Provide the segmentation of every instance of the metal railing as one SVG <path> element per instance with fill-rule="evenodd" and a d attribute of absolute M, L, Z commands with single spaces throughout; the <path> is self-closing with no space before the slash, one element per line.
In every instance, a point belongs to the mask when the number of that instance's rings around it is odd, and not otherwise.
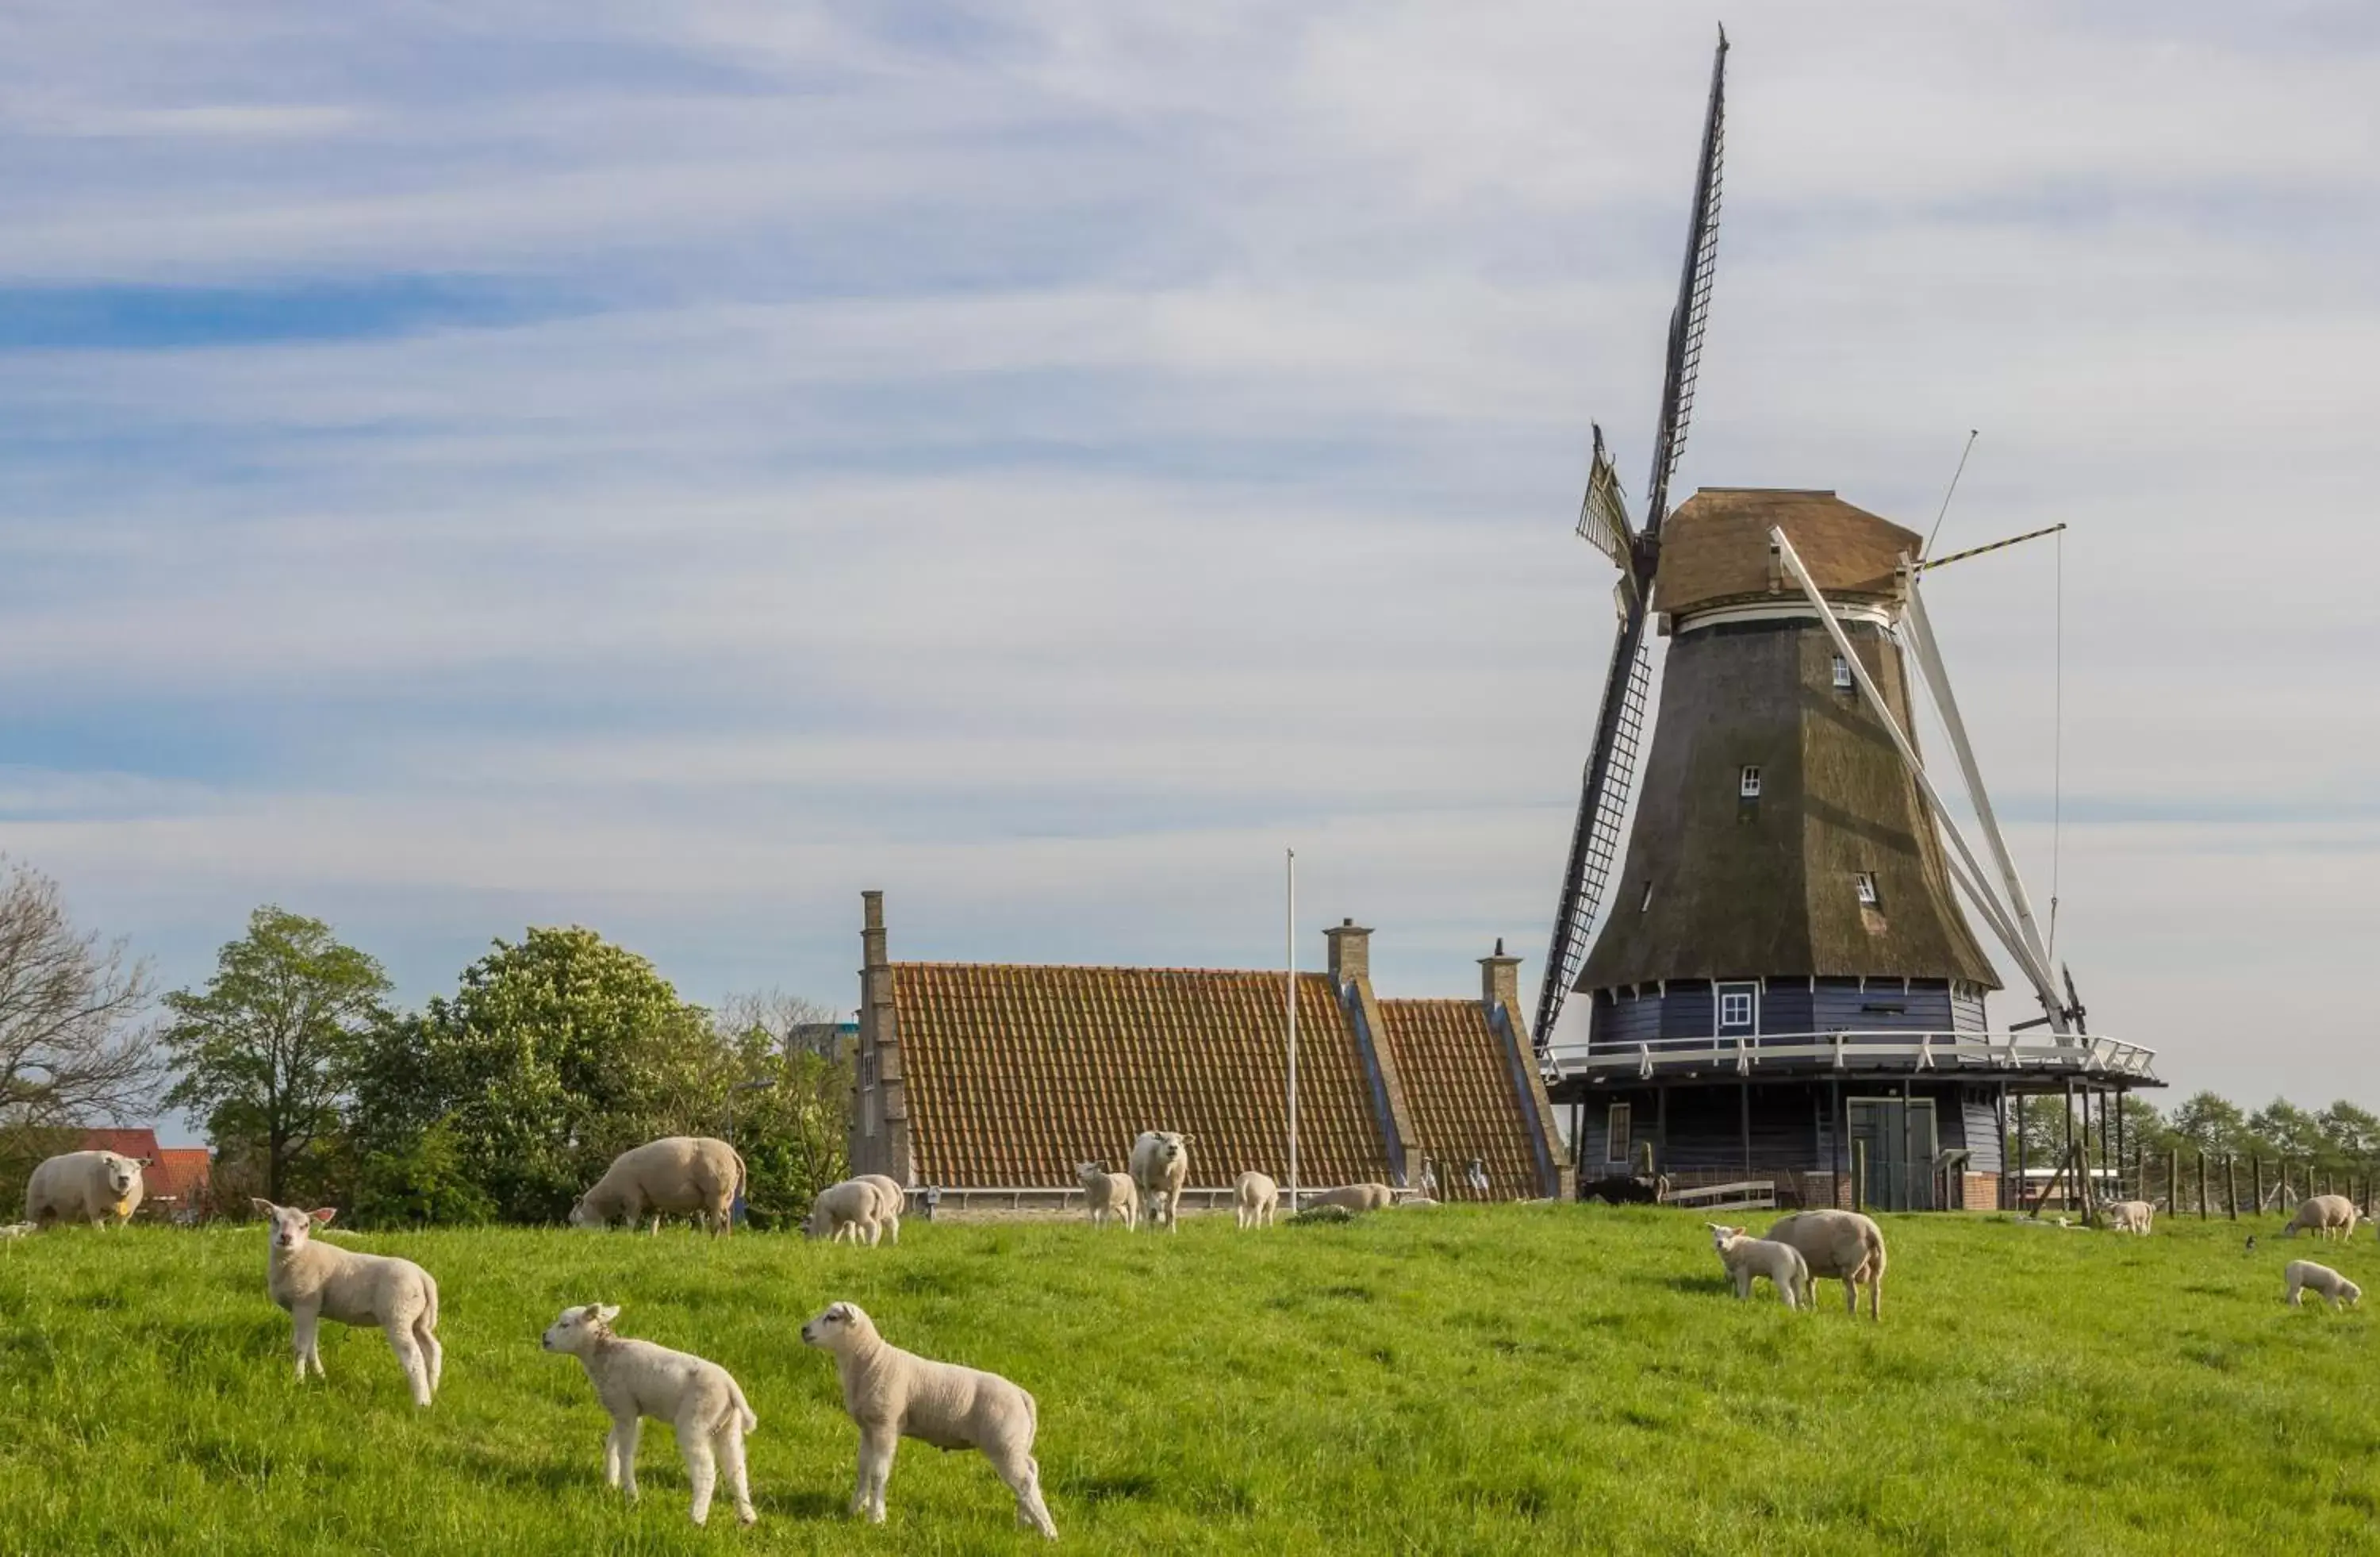
<path fill-rule="evenodd" d="M 1701 1036 L 1555 1048 L 1548 1052 L 1562 1077 L 1654 1078 L 1658 1076 L 1706 1072 L 1749 1076 L 1766 1072 L 1854 1071 L 1871 1067 L 1924 1070 L 2065 1073 L 2155 1080 L 2155 1050 L 2108 1038 L 2034 1039 L 2014 1033 L 1871 1031 L 1848 1030 L 1819 1033 Z"/>

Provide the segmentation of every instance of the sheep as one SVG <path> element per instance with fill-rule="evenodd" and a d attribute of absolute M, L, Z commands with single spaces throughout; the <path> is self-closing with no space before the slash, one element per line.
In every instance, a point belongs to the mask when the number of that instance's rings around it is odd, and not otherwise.
<path fill-rule="evenodd" d="M 1712 1234 L 1714 1247 L 1731 1279 L 1739 1300 L 1749 1300 L 1756 1277 L 1768 1278 L 1785 1307 L 1797 1309 L 1808 1306 L 1812 1283 L 1807 1264 L 1800 1250 L 1791 1245 L 1747 1236 L 1746 1229 L 1706 1223 Z"/>
<path fill-rule="evenodd" d="M 2151 1233 L 2155 1211 L 2154 1204 L 2142 1200 L 2126 1200 L 2112 1203 L 2106 1207 L 2111 1230 L 2147 1235 Z"/>
<path fill-rule="evenodd" d="M 1811 1277 L 1840 1277 L 1843 1282 L 1848 1312 L 1856 1318 L 1859 1284 L 1868 1285 L 1871 1320 L 1880 1322 L 1881 1286 L 1888 1259 L 1880 1229 L 1871 1218 L 1854 1211 L 1823 1209 L 1792 1212 L 1774 1223 L 1764 1235 L 1769 1241 L 1791 1244 L 1803 1256 Z"/>
<path fill-rule="evenodd" d="M 877 1186 L 856 1180 L 844 1180 L 818 1192 L 804 1228 L 806 1236 L 814 1239 L 824 1235 L 832 1241 L 842 1241 L 847 1233 L 855 1243 L 864 1240 L 873 1247 L 880 1237 L 880 1191 Z"/>
<path fill-rule="evenodd" d="M 26 1237 L 38 1230 L 37 1224 L 30 1222 L 23 1222 L 0 1226 L 0 1241 L 13 1241 Z"/>
<path fill-rule="evenodd" d="M 658 1235 L 664 1215 L 691 1213 L 715 1236 L 731 1233 L 733 1203 L 748 1181 L 743 1161 L 729 1143 L 710 1137 L 670 1137 L 636 1147 L 617 1156 L 601 1177 L 575 1201 L 567 1216 L 570 1226 L 597 1231 L 623 1219 L 632 1227 L 650 1215 L 651 1234 Z"/>
<path fill-rule="evenodd" d="M 2283 1232 L 2283 1236 L 2293 1237 L 2301 1230 L 2311 1230 L 2318 1236 L 2328 1237 L 2335 1234 L 2343 1240 L 2350 1237 L 2359 1217 L 2355 1204 L 2347 1197 L 2332 1194 L 2313 1196 L 2303 1202 Z"/>
<path fill-rule="evenodd" d="M 880 1524 L 885 1518 L 885 1489 L 900 1436 L 909 1436 L 945 1450 L 971 1447 L 979 1450 L 1015 1496 L 1018 1520 L 1054 1540 L 1058 1535 L 1039 1487 L 1038 1465 L 1031 1453 L 1038 1424 L 1038 1406 L 1031 1393 L 999 1375 L 917 1356 L 884 1343 L 868 1315 L 852 1303 L 835 1302 L 801 1328 L 804 1344 L 833 1353 L 846 1411 L 859 1429 L 858 1470 L 851 1512 Z"/>
<path fill-rule="evenodd" d="M 759 1422 L 734 1377 L 716 1363 L 645 1341 L 616 1336 L 610 1327 L 621 1311 L 617 1306 L 594 1304 L 565 1309 L 541 1337 L 544 1350 L 576 1355 L 613 1425 L 604 1443 L 605 1484 L 623 1489 L 630 1504 L 640 1497 L 634 1467 L 644 1417 L 672 1424 L 691 1488 L 691 1520 L 698 1527 L 706 1525 L 720 1466 L 723 1466 L 739 1523 L 748 1527 L 758 1520 L 748 1490 L 744 1438 Z"/>
<path fill-rule="evenodd" d="M 897 1247 L 900 1240 L 900 1220 L 907 1202 L 906 1192 L 897 1180 L 881 1174 L 855 1174 L 855 1181 L 870 1185 L 878 1190 L 878 1219 L 881 1230 L 889 1235 L 891 1242 Z"/>
<path fill-rule="evenodd" d="M 1260 1172 L 1250 1170 L 1240 1174 L 1236 1182 L 1234 1198 L 1237 1225 L 1243 1229 L 1272 1225 L 1277 1213 L 1280 1195 L 1279 1186 L 1271 1177 Z"/>
<path fill-rule="evenodd" d="M 438 1320 L 438 1290 L 434 1279 L 419 1265 L 399 1258 L 366 1254 L 312 1241 L 313 1228 L 332 1222 L 336 1208 L 298 1210 L 256 1198 L 251 1205 L 271 1222 L 267 1290 L 273 1301 L 292 1316 L 297 1378 L 303 1381 L 310 1365 L 316 1378 L 325 1376 L 318 1346 L 318 1322 L 322 1317 L 349 1326 L 380 1325 L 404 1372 L 416 1406 L 429 1407 L 443 1376 L 443 1349 L 435 1332 Z"/>
<path fill-rule="evenodd" d="M 1178 1234 L 1177 1211 L 1179 1199 L 1188 1174 L 1188 1150 L 1193 1137 L 1177 1132 L 1146 1131 L 1136 1138 L 1128 1161 L 1129 1172 L 1139 1190 L 1147 1222 L 1153 1228 L 1160 1224 Z"/>
<path fill-rule="evenodd" d="M 1599 1201 L 1609 1204 L 1656 1204 L 1667 1198 L 1670 1185 L 1666 1175 L 1656 1178 L 1642 1178 L 1620 1174 L 1615 1174 L 1580 1184 L 1578 1194 L 1581 1201 Z"/>
<path fill-rule="evenodd" d="M 2354 1307 L 2360 1301 L 2361 1290 L 2358 1285 L 2329 1267 L 2307 1260 L 2292 1260 L 2285 1267 L 2286 1300 L 2290 1307 L 2301 1307 L 2301 1291 L 2310 1289 L 2325 1297 L 2331 1308 Z"/>
<path fill-rule="evenodd" d="M 1077 1162 L 1077 1178 L 1083 1188 L 1088 1218 L 1094 1227 L 1103 1226 L 1111 1220 L 1119 1221 L 1128 1233 L 1138 1224 L 1138 1190 L 1131 1175 L 1107 1170 L 1104 1161 Z"/>
<path fill-rule="evenodd" d="M 1306 1203 L 1313 1207 L 1338 1207 L 1353 1212 L 1365 1212 L 1387 1208 L 1394 1203 L 1394 1192 L 1387 1186 L 1376 1183 L 1363 1183 L 1327 1189 L 1306 1197 Z"/>
<path fill-rule="evenodd" d="M 43 1228 L 59 1220 L 83 1221 L 94 1226 L 118 1227 L 130 1218 L 144 1198 L 143 1169 L 149 1165 L 146 1159 L 134 1160 L 108 1150 L 83 1150 L 54 1156 L 41 1162 L 28 1180 L 24 1220 Z"/>

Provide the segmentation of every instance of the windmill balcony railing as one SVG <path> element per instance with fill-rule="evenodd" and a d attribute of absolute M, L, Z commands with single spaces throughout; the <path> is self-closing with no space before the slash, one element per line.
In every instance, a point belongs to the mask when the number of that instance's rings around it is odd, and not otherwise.
<path fill-rule="evenodd" d="M 1818 1033 L 1697 1036 L 1556 1047 L 1546 1055 L 1556 1078 L 1582 1077 L 1601 1080 L 1712 1074 L 1742 1076 L 1878 1069 L 1960 1072 L 2045 1072 L 2155 1081 L 2153 1049 L 2102 1036 L 2054 1037 L 2041 1034 L 1843 1030 Z"/>

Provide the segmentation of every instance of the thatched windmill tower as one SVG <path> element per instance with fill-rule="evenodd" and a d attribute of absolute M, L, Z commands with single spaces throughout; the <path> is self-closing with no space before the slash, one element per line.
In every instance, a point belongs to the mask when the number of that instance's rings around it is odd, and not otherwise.
<path fill-rule="evenodd" d="M 1853 1156 L 1870 1164 L 1869 1197 L 1888 1208 L 1998 1200 L 2002 1173 L 1999 1120 L 2010 1091 L 2155 1085 L 2148 1051 L 2086 1037 L 2070 979 L 2057 972 L 1992 811 L 1923 610 L 1920 535 L 1822 491 L 1706 487 L 1670 510 L 1669 487 L 1682 452 L 1711 294 L 1723 147 L 1725 35 L 1716 57 L 1643 527 L 1633 524 L 1598 428 L 1579 529 L 1620 567 L 1618 629 L 1549 950 L 1535 1029 L 1555 1101 L 1571 1102 L 1581 1181 L 1639 1162 L 1645 1144 L 1674 1180 L 1770 1177 L 1788 1197 L 1848 1199 Z M 1946 808 L 1916 749 L 1912 672 L 1943 719 L 1986 845 L 1988 866 Z M 1989 1031 L 1985 997 L 2000 983 L 1959 901 L 1963 894 L 2040 1001 L 2039 1039 Z M 1654 639 L 1668 639 L 1658 709 L 1649 708 Z M 1627 824 L 1641 755 L 1643 793 Z"/>

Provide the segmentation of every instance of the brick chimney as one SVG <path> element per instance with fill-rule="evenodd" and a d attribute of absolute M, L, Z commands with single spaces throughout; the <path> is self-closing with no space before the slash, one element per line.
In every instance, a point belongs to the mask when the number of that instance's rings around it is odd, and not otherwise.
<path fill-rule="evenodd" d="M 1492 955 L 1480 959 L 1482 1002 L 1491 1009 L 1500 1006 L 1517 1015 L 1519 1004 L 1517 971 L 1522 959 L 1505 955 L 1503 939 L 1499 937 Z"/>
<path fill-rule="evenodd" d="M 1325 931 L 1329 943 L 1328 967 L 1334 988 L 1343 990 L 1352 980 L 1368 980 L 1368 939 L 1373 931 L 1368 928 L 1355 926 L 1352 918 L 1342 918 L 1342 925 Z"/>
<path fill-rule="evenodd" d="M 854 1171 L 884 1173 L 906 1186 L 912 1178 L 902 1058 L 880 891 L 865 891 L 863 894 L 863 958 L 858 1049 L 856 1056 L 855 1094 L 849 1126 L 849 1159 Z"/>

